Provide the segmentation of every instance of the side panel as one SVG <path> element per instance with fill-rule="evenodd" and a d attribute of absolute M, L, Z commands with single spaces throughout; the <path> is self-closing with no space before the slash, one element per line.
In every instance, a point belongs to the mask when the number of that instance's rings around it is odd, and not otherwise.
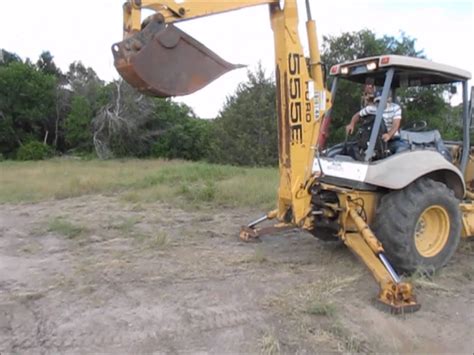
<path fill-rule="evenodd" d="M 351 180 L 362 182 L 364 182 L 366 178 L 369 167 L 368 163 L 364 163 L 352 161 L 342 161 L 335 159 L 331 159 L 323 158 L 321 159 L 315 159 L 313 165 L 313 172 L 319 175 L 322 169 L 323 175 L 334 177 Z"/>
<path fill-rule="evenodd" d="M 471 149 L 466 168 L 464 175 L 465 183 L 466 183 L 466 187 L 470 192 L 474 191 L 474 150 L 472 147 Z"/>
<path fill-rule="evenodd" d="M 474 148 L 471 146 L 470 150 L 465 172 L 464 173 L 464 179 L 466 186 L 466 190 L 473 192 L 474 190 Z M 453 158 L 453 164 L 459 168 L 461 163 L 462 143 L 453 144 L 455 143 L 448 143 L 447 146 L 450 151 Z"/>
<path fill-rule="evenodd" d="M 472 194 L 474 191 L 474 147 L 471 146 L 465 172 L 464 173 L 464 179 L 466 190 Z M 444 143 L 448 149 L 449 149 L 450 153 L 453 158 L 453 165 L 460 169 L 462 150 L 462 142 L 453 142 L 448 141 Z"/>
<path fill-rule="evenodd" d="M 474 204 L 472 203 L 464 203 L 460 205 L 460 207 L 462 214 L 462 225 L 463 223 L 462 236 L 463 238 L 467 238 L 474 237 Z"/>

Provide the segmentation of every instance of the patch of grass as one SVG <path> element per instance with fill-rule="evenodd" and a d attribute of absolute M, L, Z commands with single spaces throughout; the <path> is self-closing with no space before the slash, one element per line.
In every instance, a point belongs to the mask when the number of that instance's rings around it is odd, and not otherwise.
<path fill-rule="evenodd" d="M 130 217 L 123 220 L 119 223 L 117 224 L 113 224 L 109 226 L 109 229 L 112 229 L 117 230 L 124 234 L 130 234 L 133 230 L 136 224 L 138 224 L 142 219 L 141 217 L 137 217 L 133 216 L 135 217 Z"/>
<path fill-rule="evenodd" d="M 12 294 L 12 297 L 22 303 L 33 302 L 39 300 L 44 297 L 46 296 L 47 291 L 35 291 L 31 292 L 23 293 Z"/>
<path fill-rule="evenodd" d="M 227 259 L 228 265 L 237 265 L 248 264 L 257 263 L 261 264 L 266 263 L 271 263 L 265 254 L 264 250 L 260 247 L 259 246 L 254 249 L 253 253 L 246 255 L 240 256 L 240 255 L 235 258 L 229 258 Z"/>
<path fill-rule="evenodd" d="M 338 345 L 340 352 L 345 353 L 353 353 L 366 350 L 364 342 L 356 337 L 347 329 L 343 325 L 339 318 L 339 313 L 336 305 L 327 300 L 337 298 L 338 293 L 345 292 L 351 292 L 354 288 L 354 283 L 361 277 L 361 273 L 345 277 L 330 277 L 289 289 L 284 293 L 268 300 L 266 305 L 272 308 L 272 311 L 278 314 L 286 320 L 294 324 L 293 328 L 299 333 L 301 337 L 308 337 L 308 333 L 312 334 L 309 340 L 317 346 L 322 343 L 330 343 Z M 320 316 L 320 318 L 316 318 L 312 316 Z"/>
<path fill-rule="evenodd" d="M 168 246 L 169 242 L 168 234 L 164 231 L 159 231 L 153 235 L 136 227 L 136 225 L 142 221 L 143 217 L 139 216 L 135 216 L 123 219 L 120 223 L 113 223 L 108 226 L 108 229 L 118 230 L 123 236 L 129 237 L 135 241 L 146 246 L 148 248 L 162 249 Z"/>
<path fill-rule="evenodd" d="M 263 209 L 270 209 L 274 207 L 277 195 L 278 179 L 278 170 L 274 168 L 245 168 L 194 162 L 151 160 L 127 160 L 113 161 L 57 159 L 38 162 L 20 162 L 6 161 L 0 162 L 0 203 L 35 202 L 50 199 L 61 199 L 90 194 L 120 193 L 125 201 L 134 203 L 164 201 L 174 202 L 182 200 L 184 205 L 198 206 L 205 204 L 214 207 L 245 207 L 250 206 Z"/>
<path fill-rule="evenodd" d="M 426 278 L 419 278 L 411 282 L 417 287 L 423 289 L 431 290 L 437 292 L 441 292 L 449 294 L 452 294 L 453 291 L 449 288 L 442 285 Z"/>
<path fill-rule="evenodd" d="M 204 184 L 198 184 L 191 187 L 187 185 L 181 185 L 179 192 L 185 199 L 191 202 L 201 203 L 212 202 L 215 198 L 217 194 L 217 190 L 215 182 L 211 181 L 205 181 Z"/>
<path fill-rule="evenodd" d="M 38 243 L 33 243 L 31 242 L 29 243 L 21 248 L 20 247 L 21 252 L 28 254 L 35 254 L 41 251 L 42 250 L 42 246 Z"/>
<path fill-rule="evenodd" d="M 65 236 L 70 239 L 76 238 L 86 232 L 87 230 L 85 227 L 73 224 L 70 222 L 60 217 L 58 217 L 53 219 L 48 222 L 48 232 L 56 233 Z"/>
<path fill-rule="evenodd" d="M 312 315 L 323 316 L 331 317 L 335 316 L 337 310 L 335 305 L 333 304 L 318 300 L 311 303 L 307 309 L 307 313 Z"/>
<path fill-rule="evenodd" d="M 130 191 L 123 194 L 122 193 L 121 199 L 126 202 L 133 203 L 136 205 L 143 201 L 144 201 L 144 199 L 142 195 L 135 191 Z"/>
<path fill-rule="evenodd" d="M 451 294 L 452 290 L 446 287 L 435 281 L 435 278 L 440 275 L 441 270 L 436 273 L 422 269 L 415 271 L 411 276 L 407 278 L 407 281 L 411 283 L 415 288 L 430 290 L 436 292 L 441 292 Z"/>
<path fill-rule="evenodd" d="M 473 238 L 472 238 L 465 240 L 461 240 L 458 250 L 459 251 L 466 254 L 473 255 L 474 257 L 474 242 Z"/>
<path fill-rule="evenodd" d="M 160 232 L 150 238 L 149 243 L 150 247 L 156 248 L 158 249 L 162 249 L 167 246 L 168 246 L 169 242 L 169 240 L 168 235 L 164 232 Z"/>
<path fill-rule="evenodd" d="M 85 285 L 78 288 L 77 292 L 84 295 L 90 295 L 96 292 L 96 287 L 93 285 Z"/>
<path fill-rule="evenodd" d="M 209 164 L 201 162 L 184 162 L 174 161 L 153 174 L 146 176 L 135 184 L 136 187 L 149 187 L 166 184 L 167 185 L 175 185 L 177 181 L 189 186 L 201 182 L 213 182 L 227 179 L 237 174 L 241 174 L 245 172 L 245 169 L 230 166 Z"/>
<path fill-rule="evenodd" d="M 175 205 L 179 196 L 176 186 L 159 185 L 158 186 L 143 188 L 131 188 L 120 195 L 120 198 L 126 202 L 130 202 L 135 204 L 142 203 L 153 203 L 159 201 L 171 202 Z"/>
<path fill-rule="evenodd" d="M 138 203 L 134 205 L 131 209 L 131 211 L 136 212 L 142 212 L 146 211 L 146 209 L 142 204 Z"/>
<path fill-rule="evenodd" d="M 345 277 L 333 277 L 321 280 L 302 287 L 292 293 L 297 296 L 299 305 L 303 305 L 306 304 L 306 309 L 314 304 L 324 300 L 333 298 L 337 294 L 344 291 L 346 289 L 351 288 L 353 284 L 361 277 L 361 274 L 357 274 Z"/>
<path fill-rule="evenodd" d="M 356 353 L 369 353 L 371 352 L 366 343 L 363 339 L 359 339 L 358 337 L 353 335 L 349 330 L 340 323 L 340 321 L 336 321 L 326 329 L 328 332 L 337 339 L 338 343 L 338 350 L 343 353 L 355 354 Z"/>
<path fill-rule="evenodd" d="M 268 332 L 264 334 L 260 340 L 261 353 L 267 355 L 275 355 L 280 354 L 280 343 L 278 339 L 274 334 L 273 332 Z"/>
<path fill-rule="evenodd" d="M 151 236 L 150 235 L 142 234 L 138 234 L 134 236 L 135 240 L 139 241 L 140 243 L 145 244 L 147 248 L 158 249 L 164 249 L 168 247 L 169 245 L 169 238 L 167 233 L 163 231 L 161 231 L 156 234 Z"/>
<path fill-rule="evenodd" d="M 469 281 L 473 281 L 474 279 L 473 270 L 468 270 L 470 271 L 464 271 L 462 275 L 463 275 L 464 278 Z"/>
<path fill-rule="evenodd" d="M 268 260 L 263 251 L 261 248 L 257 247 L 255 250 L 255 253 L 251 259 L 253 261 L 259 263 L 263 263 L 268 261 Z"/>
<path fill-rule="evenodd" d="M 291 289 L 276 298 L 270 299 L 268 305 L 276 308 L 289 316 L 300 318 L 301 314 L 305 313 L 325 315 L 334 315 L 336 310 L 336 305 L 328 304 L 325 300 L 334 298 L 337 294 L 351 288 L 356 281 L 361 277 L 360 273 L 346 277 L 334 277 L 322 280 Z"/>

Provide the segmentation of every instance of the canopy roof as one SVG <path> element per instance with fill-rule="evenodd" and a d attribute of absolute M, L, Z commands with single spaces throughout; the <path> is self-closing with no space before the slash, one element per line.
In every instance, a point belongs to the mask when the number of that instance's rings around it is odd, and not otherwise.
<path fill-rule="evenodd" d="M 333 66 L 330 71 L 330 76 L 335 76 L 363 84 L 372 79 L 375 86 L 383 86 L 386 72 L 391 68 L 395 68 L 395 73 L 392 85 L 393 88 L 400 87 L 421 86 L 425 85 L 454 83 L 471 79 L 471 74 L 465 70 L 423 59 L 411 57 L 395 55 L 381 55 L 347 62 Z"/>

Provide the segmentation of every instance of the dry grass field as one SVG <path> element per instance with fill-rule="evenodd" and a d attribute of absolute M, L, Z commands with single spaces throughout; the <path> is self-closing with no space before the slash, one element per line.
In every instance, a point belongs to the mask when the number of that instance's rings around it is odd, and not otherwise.
<path fill-rule="evenodd" d="M 275 169 L 230 167 L 177 161 L 131 160 L 105 162 L 59 159 L 36 163 L 0 162 L 0 353 L 80 353 L 103 352 L 150 353 L 309 353 L 472 353 L 474 349 L 474 242 L 463 242 L 448 266 L 432 278 L 412 277 L 422 309 L 416 314 L 393 316 L 379 311 L 372 302 L 378 288 L 364 267 L 342 244 L 322 243 L 308 234 L 296 230 L 263 238 L 261 243 L 241 243 L 238 238 L 239 227 L 274 206 L 278 173 Z"/>

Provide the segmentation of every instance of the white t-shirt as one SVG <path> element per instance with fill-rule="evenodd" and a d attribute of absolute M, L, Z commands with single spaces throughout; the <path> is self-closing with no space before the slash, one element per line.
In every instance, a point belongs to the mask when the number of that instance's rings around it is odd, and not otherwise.
<path fill-rule="evenodd" d="M 390 131 L 393 125 L 393 120 L 400 120 L 402 117 L 402 111 L 401 107 L 397 104 L 393 103 L 387 103 L 386 107 L 383 113 L 383 117 L 387 130 Z M 376 115 L 377 110 L 377 106 L 372 104 L 365 107 L 359 112 L 359 116 L 364 117 L 370 115 Z"/>

